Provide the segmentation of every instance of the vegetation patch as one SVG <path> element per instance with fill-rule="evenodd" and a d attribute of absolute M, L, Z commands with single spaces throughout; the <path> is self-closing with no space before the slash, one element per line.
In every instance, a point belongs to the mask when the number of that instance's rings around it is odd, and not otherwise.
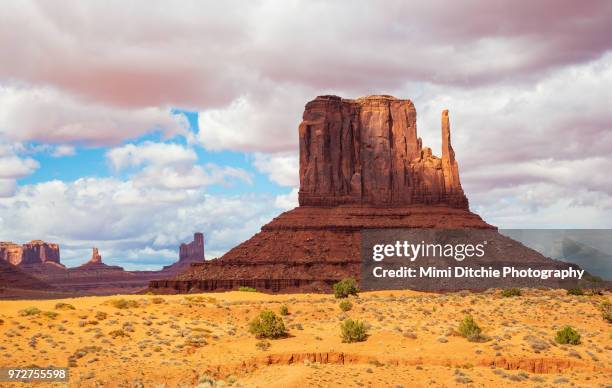
<path fill-rule="evenodd" d="M 265 340 L 262 340 L 256 343 L 257 350 L 258 349 L 262 351 L 265 351 L 269 349 L 271 345 L 269 341 Z"/>
<path fill-rule="evenodd" d="M 471 315 L 466 315 L 460 323 L 458 329 L 459 334 L 464 337 L 471 342 L 482 342 L 486 341 L 486 337 L 482 335 L 482 330 L 475 321 Z"/>
<path fill-rule="evenodd" d="M 259 338 L 275 339 L 287 336 L 287 332 L 282 318 L 278 316 L 272 311 L 267 310 L 262 312 L 250 322 L 249 332 Z"/>
<path fill-rule="evenodd" d="M 127 309 L 140 307 L 138 302 L 134 300 L 119 299 L 115 299 L 110 301 L 110 304 L 114 307 L 120 309 Z"/>
<path fill-rule="evenodd" d="M 240 286 L 238 289 L 238 291 L 247 292 L 257 292 L 257 290 L 255 288 L 246 286 Z"/>
<path fill-rule="evenodd" d="M 75 310 L 75 307 L 71 304 L 66 303 L 62 302 L 58 302 L 55 306 L 55 309 L 60 310 Z"/>
<path fill-rule="evenodd" d="M 339 307 L 342 311 L 346 312 L 351 310 L 353 306 L 351 302 L 348 300 L 344 300 L 339 303 Z"/>
<path fill-rule="evenodd" d="M 609 301 L 603 301 L 600 306 L 600 311 L 601 309 L 603 319 L 607 321 L 608 323 L 612 323 L 612 303 Z"/>
<path fill-rule="evenodd" d="M 336 283 L 333 287 L 335 298 L 346 298 L 350 295 L 357 295 L 359 291 L 357 287 L 356 281 L 352 278 L 346 278 Z"/>
<path fill-rule="evenodd" d="M 581 335 L 574 329 L 570 326 L 566 326 L 557 332 L 555 339 L 556 342 L 562 344 L 567 344 L 576 345 L 580 344 Z"/>
<path fill-rule="evenodd" d="M 289 311 L 287 306 L 285 305 L 281 305 L 279 312 L 281 316 L 285 316 L 289 315 Z"/>
<path fill-rule="evenodd" d="M 367 336 L 368 328 L 365 322 L 349 319 L 344 320 L 341 326 L 341 337 L 343 342 L 348 343 L 361 342 L 366 340 Z"/>
<path fill-rule="evenodd" d="M 128 333 L 121 329 L 110 331 L 109 334 L 113 339 L 122 337 L 126 337 L 128 338 L 130 337 Z"/>
<path fill-rule="evenodd" d="M 19 311 L 19 315 L 22 316 L 36 316 L 40 314 L 41 312 L 41 310 L 35 307 L 29 307 L 25 309 Z"/>
<path fill-rule="evenodd" d="M 567 295 L 581 296 L 585 294 L 583 290 L 579 288 L 576 288 L 572 289 L 568 289 L 567 291 Z"/>
<path fill-rule="evenodd" d="M 41 314 L 43 315 L 51 319 L 52 319 L 56 318 L 59 314 L 57 312 L 51 311 L 46 311 Z"/>
<path fill-rule="evenodd" d="M 505 297 L 514 297 L 521 296 L 521 290 L 518 288 L 507 288 L 502 291 L 502 296 Z"/>

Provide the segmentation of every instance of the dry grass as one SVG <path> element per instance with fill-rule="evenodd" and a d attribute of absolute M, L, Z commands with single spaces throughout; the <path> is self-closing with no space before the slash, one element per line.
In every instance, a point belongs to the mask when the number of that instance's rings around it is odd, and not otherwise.
<path fill-rule="evenodd" d="M 211 383 L 245 387 L 260 386 L 296 387 L 335 386 L 482 386 L 549 386 L 557 384 L 584 386 L 606 385 L 610 378 L 612 341 L 610 324 L 602 317 L 602 304 L 611 295 L 575 297 L 563 291 L 523 290 L 520 298 L 503 298 L 498 291 L 485 293 L 430 294 L 407 291 L 361 293 L 358 298 L 351 298 L 352 308 L 342 312 L 334 295 L 273 295 L 239 292 L 194 295 L 90 297 L 57 301 L 0 301 L 0 353 L 4 365 L 72 365 L 70 387 L 129 387 L 140 386 L 191 387 Z M 262 340 L 249 333 L 249 323 L 264 310 L 280 312 L 283 306 L 290 307 L 290 314 L 282 317 L 288 333 L 286 338 Z M 492 361 L 501 359 L 510 363 L 533 359 L 553 359 L 572 363 L 572 368 L 554 373 L 543 374 L 489 367 Z M 340 324 L 348 319 L 368 322 L 368 336 L 365 342 L 342 343 Z M 307 354 L 325 354 L 329 352 L 351 355 L 345 365 L 320 363 L 309 359 L 287 365 L 281 361 Z M 458 335 L 458 322 L 470 315 L 490 341 L 470 342 Z M 556 333 L 569 324 L 581 334 L 581 343 L 576 346 L 555 343 Z M 280 360 L 278 364 L 257 363 L 260 357 Z M 241 365 L 254 365 L 248 371 Z"/>

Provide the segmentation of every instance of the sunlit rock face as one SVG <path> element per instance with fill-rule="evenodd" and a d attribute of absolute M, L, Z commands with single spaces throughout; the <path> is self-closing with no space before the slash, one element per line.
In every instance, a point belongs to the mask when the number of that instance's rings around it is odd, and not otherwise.
<path fill-rule="evenodd" d="M 468 209 L 468 201 L 461 187 L 455 154 L 451 144 L 448 111 L 442 111 L 442 158 L 434 156 L 430 148 L 423 147 L 421 139 L 417 135 L 415 107 L 411 101 L 388 96 L 370 96 L 353 100 L 332 96 L 320 96 L 307 103 L 299 129 L 300 149 L 300 180 L 299 203 L 303 206 L 333 206 L 346 204 L 361 205 L 384 205 L 397 206 L 421 204 L 430 205 L 442 204 L 457 208 Z"/>

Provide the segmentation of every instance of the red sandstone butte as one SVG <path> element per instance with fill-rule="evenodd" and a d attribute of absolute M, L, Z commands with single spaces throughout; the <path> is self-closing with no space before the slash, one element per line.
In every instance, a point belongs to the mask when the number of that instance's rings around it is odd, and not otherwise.
<path fill-rule="evenodd" d="M 151 281 L 150 288 L 186 292 L 193 290 L 217 290 L 248 286 L 263 290 L 328 290 L 329 284 L 348 276 L 359 278 L 361 231 L 365 229 L 394 228 L 462 228 L 495 229 L 469 210 L 467 199 L 460 184 L 458 166 L 451 144 L 448 111 L 442 112 L 442 158 L 434 156 L 429 148 L 424 148 L 416 130 L 416 111 L 412 102 L 388 96 L 373 96 L 351 100 L 333 96 L 321 96 L 306 104 L 303 120 L 299 127 L 300 151 L 300 173 L 299 207 L 284 213 L 262 227 L 259 233 L 231 250 L 220 258 L 205 262 L 192 264 L 188 270 L 172 279 Z"/>
<path fill-rule="evenodd" d="M 413 102 L 388 96 L 373 96 L 351 100 L 333 96 L 321 96 L 307 104 L 299 128 L 300 150 L 300 180 L 299 203 L 303 206 L 333 206 L 347 204 L 362 204 L 398 206 L 420 204 L 431 205 L 444 204 L 451 207 L 468 209 L 468 201 L 461 187 L 457 164 L 450 140 L 450 127 L 447 110 L 442 112 L 442 158 L 435 157 L 428 147 L 423 148 L 421 139 L 417 137 L 416 112 Z"/>

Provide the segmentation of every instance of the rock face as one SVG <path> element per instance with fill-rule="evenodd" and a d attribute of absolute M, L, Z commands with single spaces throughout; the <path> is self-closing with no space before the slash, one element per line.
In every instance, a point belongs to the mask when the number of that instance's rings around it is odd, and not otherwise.
<path fill-rule="evenodd" d="M 179 261 L 201 261 L 205 260 L 204 249 L 204 235 L 198 232 L 194 234 L 194 240 L 189 243 L 184 243 L 180 245 L 179 252 Z"/>
<path fill-rule="evenodd" d="M 41 240 L 34 240 L 20 246 L 10 242 L 4 242 L 0 243 L 0 258 L 14 265 L 23 267 L 28 266 L 33 266 L 41 264 L 51 264 L 64 268 L 60 261 L 60 250 L 58 244 L 48 243 Z"/>
<path fill-rule="evenodd" d="M 15 244 L 11 242 L 0 242 L 0 260 L 3 260 L 13 265 L 17 265 L 21 262 L 23 254 L 23 249 L 21 245 Z"/>
<path fill-rule="evenodd" d="M 321 96 L 307 104 L 299 129 L 300 149 L 300 181 L 299 202 L 301 206 L 334 206 L 347 204 L 397 206 L 420 204 L 431 205 L 443 204 L 452 207 L 468 209 L 468 201 L 461 187 L 457 164 L 450 140 L 450 127 L 447 109 L 442 114 L 442 159 L 433 155 L 430 148 L 423 148 L 421 139 L 417 135 L 415 107 L 410 100 L 402 100 L 389 96 L 373 96 L 351 100 L 343 99 L 336 96 Z"/>
<path fill-rule="evenodd" d="M 53 287 L 34 277 L 24 272 L 16 266 L 4 260 L 0 260 L 0 298 L 2 298 L 4 289 L 38 290 L 52 290 Z"/>

